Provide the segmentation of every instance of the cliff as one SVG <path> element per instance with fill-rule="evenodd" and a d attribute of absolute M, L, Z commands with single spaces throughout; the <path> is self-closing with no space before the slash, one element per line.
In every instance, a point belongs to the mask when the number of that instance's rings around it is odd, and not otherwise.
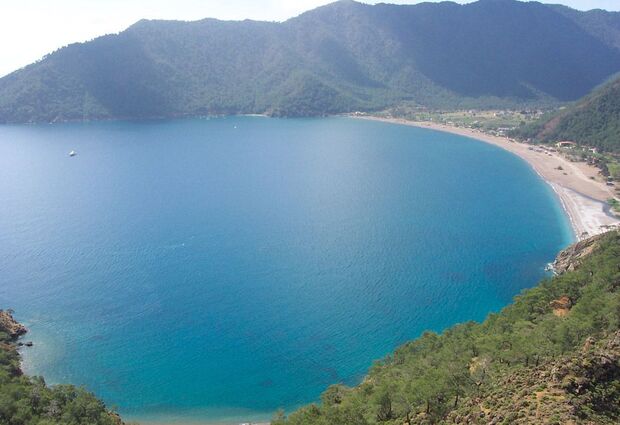
<path fill-rule="evenodd" d="M 10 310 L 0 310 L 0 332 L 4 332 L 8 334 L 10 338 L 14 339 L 27 333 L 26 327 L 19 323 L 14 319 Z"/>
<path fill-rule="evenodd" d="M 600 244 L 604 237 L 604 235 L 597 235 L 581 241 L 560 252 L 553 264 L 553 268 L 556 273 L 561 274 L 569 271 L 573 271 L 577 269 L 587 257 L 591 255 Z"/>

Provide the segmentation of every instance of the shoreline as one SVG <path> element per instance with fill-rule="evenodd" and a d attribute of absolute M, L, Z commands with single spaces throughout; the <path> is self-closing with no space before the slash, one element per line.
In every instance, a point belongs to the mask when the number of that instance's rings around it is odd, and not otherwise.
<path fill-rule="evenodd" d="M 603 182 L 589 178 L 598 176 L 598 169 L 585 163 L 579 163 L 571 162 L 556 152 L 537 151 L 534 145 L 517 142 L 505 137 L 490 135 L 477 130 L 429 122 L 422 122 L 412 121 L 400 118 L 391 118 L 369 115 L 360 116 L 354 115 L 345 115 L 351 118 L 403 125 L 460 135 L 499 147 L 521 158 L 549 185 L 558 198 L 563 209 L 569 220 L 576 240 L 582 240 L 588 237 L 603 233 L 614 227 L 620 227 L 620 218 L 612 215 L 609 211 L 607 200 L 615 196 L 612 190 Z"/>
<path fill-rule="evenodd" d="M 569 220 L 574 235 L 577 241 L 584 239 L 581 235 L 586 228 L 594 231 L 589 236 L 605 232 L 600 226 L 610 220 L 611 225 L 620 226 L 620 220 L 609 215 L 606 198 L 602 200 L 596 199 L 608 191 L 612 197 L 611 191 L 606 187 L 589 179 L 587 172 L 582 170 L 576 163 L 572 163 L 557 154 L 551 155 L 529 151 L 530 145 L 510 141 L 508 138 L 488 135 L 478 131 L 434 123 L 416 122 L 394 118 L 385 118 L 374 116 L 359 116 L 347 115 L 347 117 L 422 128 L 459 135 L 497 146 L 518 156 L 529 164 L 532 168 L 551 188 L 557 196 L 564 211 Z M 555 179 L 546 175 L 547 167 L 537 168 L 538 162 L 529 158 L 528 152 L 535 158 L 540 157 L 539 161 L 553 162 L 552 166 L 557 166 L 558 160 L 566 171 L 571 167 L 569 177 L 576 179 L 574 185 L 567 184 L 564 180 L 572 180 L 568 178 L 561 178 Z M 161 422 L 140 421 L 140 425 L 216 425 L 231 424 L 231 422 L 203 422 L 167 421 Z M 246 422 L 252 425 L 269 425 L 269 422 Z M 582 185 L 591 195 L 582 193 Z M 552 167 L 559 175 L 563 173 Z M 526 150 L 522 155 L 518 152 Z"/>

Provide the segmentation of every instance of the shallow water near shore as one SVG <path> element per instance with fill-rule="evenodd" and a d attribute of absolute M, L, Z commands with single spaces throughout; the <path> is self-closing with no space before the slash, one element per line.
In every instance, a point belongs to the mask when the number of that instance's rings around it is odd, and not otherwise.
<path fill-rule="evenodd" d="M 17 318 L 27 324 L 35 347 L 23 351 L 25 372 L 44 375 L 49 383 L 83 384 L 128 418 L 148 421 L 233 423 L 269 419 L 273 411 L 315 401 L 328 385 L 339 382 L 356 384 L 375 360 L 427 329 L 439 331 L 457 322 L 480 319 L 510 302 L 518 292 L 539 282 L 556 253 L 573 240 L 570 226 L 554 193 L 524 161 L 496 147 L 460 136 L 411 127 L 344 118 L 278 120 L 258 117 L 18 126 L 0 126 L 0 308 L 14 308 Z"/>

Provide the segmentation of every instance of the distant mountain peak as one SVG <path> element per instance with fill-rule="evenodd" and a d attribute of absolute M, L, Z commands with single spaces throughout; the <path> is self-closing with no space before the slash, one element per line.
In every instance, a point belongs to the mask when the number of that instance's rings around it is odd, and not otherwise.
<path fill-rule="evenodd" d="M 591 14 L 532 2 L 526 3 L 515 0 L 483 0 L 463 6 L 450 2 L 410 5 L 368 4 L 350 0 L 341 0 L 313 10 L 282 23 L 250 21 L 222 21 L 211 19 L 190 22 L 151 20 L 140 20 L 122 33 L 68 46 L 21 70 L 0 79 L 0 122 L 16 122 L 248 113 L 268 113 L 276 115 L 319 115 L 362 110 L 369 111 L 390 107 L 405 101 L 433 108 L 474 107 L 499 107 L 575 100 L 620 70 L 620 14 L 603 13 Z"/>
<path fill-rule="evenodd" d="M 504 5 L 509 4 L 530 3 L 519 0 L 479 0 L 473 3 L 483 4 L 500 4 Z"/>

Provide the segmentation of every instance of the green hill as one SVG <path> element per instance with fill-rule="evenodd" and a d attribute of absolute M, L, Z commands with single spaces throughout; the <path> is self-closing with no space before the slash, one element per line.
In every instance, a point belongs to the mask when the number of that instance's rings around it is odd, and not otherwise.
<path fill-rule="evenodd" d="M 322 395 L 320 404 L 304 407 L 286 417 L 283 412 L 277 414 L 273 425 L 453 424 L 556 424 L 575 423 L 617 424 L 620 420 L 620 233 L 613 232 L 581 242 L 560 255 L 556 264 L 559 275 L 516 297 L 514 303 L 481 323 L 466 323 L 450 328 L 440 335 L 429 332 L 397 349 L 393 354 L 375 363 L 362 383 L 352 388 L 341 385 L 332 386 Z"/>
<path fill-rule="evenodd" d="M 533 140 L 539 142 L 573 141 L 583 145 L 598 147 L 601 151 L 612 152 L 620 152 L 620 77 L 597 89 L 591 94 L 577 102 L 537 122 L 516 131 L 515 135 L 521 138 Z"/>
<path fill-rule="evenodd" d="M 61 385 L 48 387 L 42 377 L 30 377 L 23 375 L 20 366 L 20 357 L 17 349 L 18 345 L 17 338 L 26 333 L 26 329 L 14 320 L 10 311 L 0 310 L 0 424 L 5 425 L 124 425 L 119 416 L 106 409 L 105 405 L 94 396 L 83 389 L 68 385 Z"/>
<path fill-rule="evenodd" d="M 344 0 L 311 11 L 282 23 L 246 21 L 227 22 L 210 19 L 192 22 L 142 20 L 121 33 L 62 48 L 39 61 L 0 79 L 0 123 L 92 119 L 165 117 L 214 114 L 265 113 L 276 115 L 316 115 L 363 110 L 377 110 L 405 101 L 432 107 L 501 107 L 577 100 L 620 69 L 620 25 L 617 13 L 599 12 L 600 16 L 538 3 L 509 0 L 482 0 L 465 6 L 449 2 L 412 5 L 370 5 Z"/>

